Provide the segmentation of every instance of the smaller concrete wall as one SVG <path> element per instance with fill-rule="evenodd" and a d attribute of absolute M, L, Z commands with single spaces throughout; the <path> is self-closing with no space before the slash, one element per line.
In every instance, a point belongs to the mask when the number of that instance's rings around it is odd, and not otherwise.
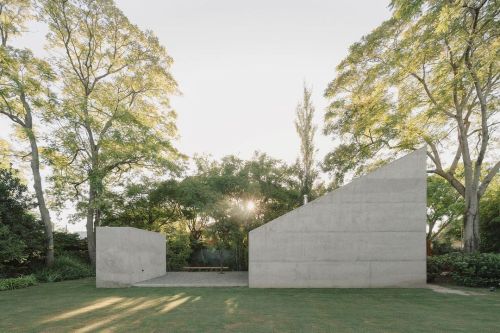
<path fill-rule="evenodd" d="M 97 227 L 96 232 L 96 287 L 101 288 L 126 287 L 138 282 L 164 275 L 166 272 L 166 241 L 164 236 L 159 233 L 128 227 Z"/>

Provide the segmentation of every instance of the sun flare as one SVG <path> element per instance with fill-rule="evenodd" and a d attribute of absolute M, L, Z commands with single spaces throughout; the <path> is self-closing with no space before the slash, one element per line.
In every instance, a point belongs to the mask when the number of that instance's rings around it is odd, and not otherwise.
<path fill-rule="evenodd" d="M 248 202 L 247 200 L 246 206 L 247 210 L 252 211 L 254 210 L 256 206 L 254 201 L 250 200 Z"/>

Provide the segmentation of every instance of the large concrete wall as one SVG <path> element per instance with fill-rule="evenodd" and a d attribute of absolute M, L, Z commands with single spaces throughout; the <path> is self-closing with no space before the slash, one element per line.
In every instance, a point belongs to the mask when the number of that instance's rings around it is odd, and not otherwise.
<path fill-rule="evenodd" d="M 159 233 L 147 231 L 129 227 L 97 227 L 96 234 L 96 286 L 105 288 L 130 286 L 134 283 L 146 280 L 166 274 L 166 241 L 164 236 Z"/>
<path fill-rule="evenodd" d="M 420 149 L 317 199 L 250 232 L 249 239 L 249 286 L 262 288 L 353 287 L 416 287 L 426 285 L 426 249 L 425 245 L 426 213 L 426 149 Z"/>

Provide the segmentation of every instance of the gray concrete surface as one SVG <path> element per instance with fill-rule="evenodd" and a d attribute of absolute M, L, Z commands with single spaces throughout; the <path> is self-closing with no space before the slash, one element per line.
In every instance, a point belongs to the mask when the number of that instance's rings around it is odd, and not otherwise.
<path fill-rule="evenodd" d="M 165 275 L 146 281 L 135 283 L 134 286 L 141 287 L 237 287 L 248 286 L 248 272 L 225 272 L 221 274 L 218 272 L 167 272 Z"/>
<path fill-rule="evenodd" d="M 128 227 L 96 227 L 96 287 L 101 288 L 126 287 L 138 282 L 164 275 L 166 271 L 166 241 L 164 235 L 154 232 Z"/>
<path fill-rule="evenodd" d="M 425 242 L 426 220 L 426 150 L 423 148 L 380 168 L 365 176 L 355 179 L 350 183 L 264 225 L 251 231 L 249 237 L 249 287 L 264 288 L 353 287 L 423 287 L 426 283 L 426 251 Z"/>

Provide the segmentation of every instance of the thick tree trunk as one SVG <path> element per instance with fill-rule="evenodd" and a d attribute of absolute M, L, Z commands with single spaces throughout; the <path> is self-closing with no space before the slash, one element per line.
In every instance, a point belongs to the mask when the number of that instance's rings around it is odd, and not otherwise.
<path fill-rule="evenodd" d="M 467 253 L 473 253 L 479 251 L 480 238 L 479 229 L 479 220 L 480 216 L 479 211 L 479 199 L 477 193 L 472 193 L 466 197 L 466 204 L 464 222 L 464 251 Z"/>
<path fill-rule="evenodd" d="M 47 266 L 51 266 L 54 262 L 54 252 L 53 229 L 50 214 L 45 202 L 40 172 L 39 159 L 39 154 L 36 139 L 31 129 L 27 128 L 27 135 L 30 141 L 31 153 L 31 169 L 33 174 L 34 186 L 36 196 L 41 218 L 45 228 L 45 238 L 46 242 L 45 253 L 46 257 L 45 261 Z"/>

